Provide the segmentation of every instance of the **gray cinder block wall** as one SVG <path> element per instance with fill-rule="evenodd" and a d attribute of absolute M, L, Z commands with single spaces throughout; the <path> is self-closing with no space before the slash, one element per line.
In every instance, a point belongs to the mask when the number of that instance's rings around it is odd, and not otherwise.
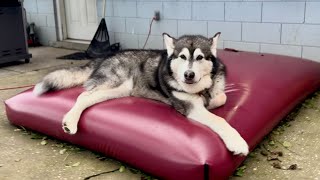
<path fill-rule="evenodd" d="M 106 18 L 112 42 L 121 42 L 123 48 L 142 48 L 148 33 L 149 25 L 155 9 L 159 10 L 161 15 L 161 21 L 153 23 L 151 35 L 146 48 L 163 48 L 163 41 L 161 35 L 164 31 L 175 37 L 185 34 L 200 34 L 210 38 L 218 31 L 222 32 L 219 48 L 233 48 L 245 51 L 280 54 L 305 58 L 320 61 L 320 0 L 205 0 L 107 0 L 106 9 Z M 51 4 L 49 0 L 25 0 L 26 8 L 31 7 L 30 3 L 36 3 L 37 9 L 33 8 L 29 8 L 33 12 L 29 12 L 31 20 L 33 16 L 41 19 L 42 27 L 50 34 L 54 28 L 48 22 L 53 14 L 51 9 L 44 3 Z M 98 16 L 102 17 L 102 0 L 97 0 Z M 46 15 L 46 24 L 44 19 L 43 15 Z"/>
<path fill-rule="evenodd" d="M 24 6 L 26 10 L 26 15 L 28 24 L 29 23 L 34 22 L 36 25 L 36 30 L 38 34 L 40 41 L 41 44 L 45 45 L 49 45 L 53 42 L 57 40 L 56 33 L 56 28 L 54 14 L 54 7 L 53 0 L 24 0 Z"/>

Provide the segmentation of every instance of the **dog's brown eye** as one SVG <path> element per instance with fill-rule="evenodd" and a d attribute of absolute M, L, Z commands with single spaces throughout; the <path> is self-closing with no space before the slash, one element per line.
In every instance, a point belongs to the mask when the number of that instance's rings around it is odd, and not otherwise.
<path fill-rule="evenodd" d="M 186 56 L 184 55 L 180 55 L 180 58 L 184 60 L 186 60 Z"/>
<path fill-rule="evenodd" d="M 198 56 L 197 56 L 196 60 L 200 60 L 204 58 L 202 57 L 204 56 L 200 55 Z"/>

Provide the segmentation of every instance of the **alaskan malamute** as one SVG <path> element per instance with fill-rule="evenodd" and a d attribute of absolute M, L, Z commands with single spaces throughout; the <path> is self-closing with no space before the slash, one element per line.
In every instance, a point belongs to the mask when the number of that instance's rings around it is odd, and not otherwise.
<path fill-rule="evenodd" d="M 189 119 L 197 121 L 207 126 L 220 136 L 228 149 L 235 154 L 248 155 L 248 146 L 246 142 L 235 129 L 230 126 L 224 119 L 213 114 L 206 110 L 223 105 L 226 101 L 226 96 L 224 92 L 225 82 L 225 66 L 221 63 L 217 57 L 217 44 L 220 33 L 217 33 L 212 39 L 197 35 L 186 35 L 176 39 L 165 33 L 163 35 L 166 47 L 166 50 L 125 50 L 107 58 L 103 59 L 99 59 L 89 62 L 86 66 L 58 70 L 51 73 L 44 77 L 42 81 L 35 86 L 34 92 L 37 96 L 51 90 L 57 90 L 71 87 L 81 85 L 85 86 L 86 91 L 81 94 L 72 108 L 64 117 L 62 123 L 62 128 L 66 133 L 73 134 L 77 133 L 77 125 L 82 112 L 87 108 L 97 103 L 111 99 L 129 96 L 143 97 L 160 101 L 168 104 L 172 106 L 179 112 L 184 115 Z"/>

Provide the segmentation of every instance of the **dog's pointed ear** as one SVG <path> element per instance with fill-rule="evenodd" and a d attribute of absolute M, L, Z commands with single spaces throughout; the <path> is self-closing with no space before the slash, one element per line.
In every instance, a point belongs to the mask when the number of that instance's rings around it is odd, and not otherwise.
<path fill-rule="evenodd" d="M 211 45 L 211 51 L 214 56 L 217 57 L 217 47 L 219 38 L 221 34 L 221 32 L 217 32 L 213 37 L 211 40 L 212 44 Z"/>
<path fill-rule="evenodd" d="M 163 36 L 167 52 L 168 56 L 168 57 L 172 55 L 174 51 L 175 45 L 174 46 L 175 42 L 175 39 L 168 34 L 167 33 L 163 33 Z"/>

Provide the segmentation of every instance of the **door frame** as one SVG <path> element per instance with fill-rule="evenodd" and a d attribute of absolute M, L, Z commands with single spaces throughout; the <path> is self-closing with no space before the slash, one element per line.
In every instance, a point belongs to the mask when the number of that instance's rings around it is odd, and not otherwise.
<path fill-rule="evenodd" d="M 67 39 L 68 39 L 67 32 L 66 14 L 64 0 L 54 0 L 54 3 L 56 24 L 57 40 L 59 41 L 63 41 Z"/>
<path fill-rule="evenodd" d="M 71 39 L 68 37 L 67 26 L 67 21 L 65 4 L 65 0 L 53 0 L 54 2 L 54 12 L 56 28 L 57 41 L 69 41 L 80 42 L 86 44 L 89 42 L 91 40 Z M 99 23 L 99 21 L 97 25 L 98 27 Z"/>

